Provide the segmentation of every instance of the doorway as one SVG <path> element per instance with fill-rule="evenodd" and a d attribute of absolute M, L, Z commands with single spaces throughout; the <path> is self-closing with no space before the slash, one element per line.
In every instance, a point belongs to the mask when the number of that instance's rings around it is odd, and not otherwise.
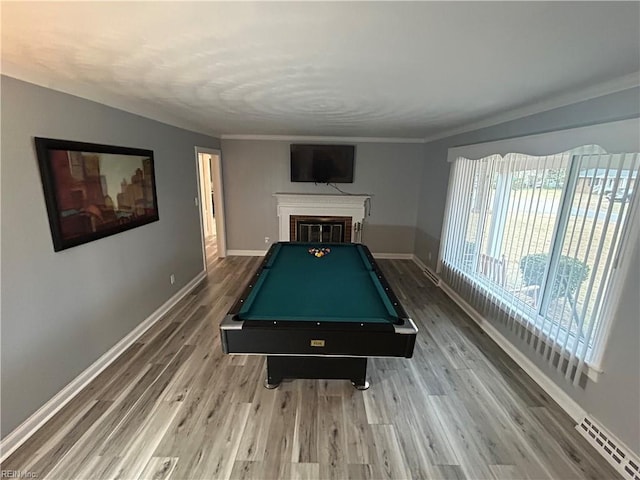
<path fill-rule="evenodd" d="M 201 231 L 203 250 L 203 260 L 204 268 L 208 270 L 208 265 L 218 258 L 226 256 L 225 226 L 223 196 L 221 152 L 218 150 L 196 147 L 196 156 L 199 198 Z"/>

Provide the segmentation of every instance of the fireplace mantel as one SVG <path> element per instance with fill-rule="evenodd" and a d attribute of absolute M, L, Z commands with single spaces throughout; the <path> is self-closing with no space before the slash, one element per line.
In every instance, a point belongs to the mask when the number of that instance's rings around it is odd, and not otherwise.
<path fill-rule="evenodd" d="M 351 217 L 353 228 L 351 238 L 355 241 L 359 241 L 363 223 L 366 213 L 366 203 L 371 197 L 367 195 L 350 195 L 316 194 L 276 193 L 277 214 L 279 219 L 279 241 L 290 241 L 290 216 L 293 215 L 326 217 L 331 216 Z"/>

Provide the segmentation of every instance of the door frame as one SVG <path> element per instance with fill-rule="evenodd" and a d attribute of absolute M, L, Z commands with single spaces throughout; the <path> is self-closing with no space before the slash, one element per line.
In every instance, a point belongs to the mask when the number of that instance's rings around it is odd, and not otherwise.
<path fill-rule="evenodd" d="M 203 261 L 204 269 L 207 269 L 203 215 L 203 202 L 201 184 L 202 186 L 200 159 L 200 154 L 207 154 L 211 156 L 210 166 L 213 178 L 212 183 L 214 194 L 214 200 L 216 232 L 216 238 L 218 249 L 218 256 L 222 258 L 226 256 L 226 228 L 224 202 L 223 180 L 222 165 L 222 157 L 221 150 L 204 147 L 195 146 L 195 155 L 198 197 L 197 201 L 199 212 L 199 216 Z"/>
<path fill-rule="evenodd" d="M 202 213 L 202 220 L 205 239 L 213 231 L 215 231 L 214 218 L 215 216 L 213 212 L 215 203 L 210 192 L 214 192 L 213 183 L 213 175 L 210 158 L 214 158 L 209 154 L 199 153 L 200 187 L 200 209 Z"/>

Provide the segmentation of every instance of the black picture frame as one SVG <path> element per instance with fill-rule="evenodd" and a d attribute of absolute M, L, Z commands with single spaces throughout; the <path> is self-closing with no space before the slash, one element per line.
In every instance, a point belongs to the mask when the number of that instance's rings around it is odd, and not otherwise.
<path fill-rule="evenodd" d="M 152 150 L 105 145 L 47 138 L 34 137 L 37 156 L 54 248 L 56 252 L 139 227 L 159 220 L 154 163 L 154 155 Z"/>

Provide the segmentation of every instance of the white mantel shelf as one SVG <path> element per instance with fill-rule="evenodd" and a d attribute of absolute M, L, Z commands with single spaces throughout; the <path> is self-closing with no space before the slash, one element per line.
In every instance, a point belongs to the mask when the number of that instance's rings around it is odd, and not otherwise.
<path fill-rule="evenodd" d="M 324 194 L 302 193 L 275 193 L 274 196 L 278 199 L 278 203 L 306 204 L 331 203 L 354 205 L 363 205 L 366 200 L 371 198 L 371 195 L 359 194 Z"/>
<path fill-rule="evenodd" d="M 351 217 L 354 230 L 351 238 L 357 238 L 357 233 L 361 231 L 366 213 L 366 202 L 372 197 L 368 195 L 351 195 L 321 194 L 275 193 L 279 223 L 279 241 L 290 241 L 290 215 L 311 216 L 344 216 Z"/>

